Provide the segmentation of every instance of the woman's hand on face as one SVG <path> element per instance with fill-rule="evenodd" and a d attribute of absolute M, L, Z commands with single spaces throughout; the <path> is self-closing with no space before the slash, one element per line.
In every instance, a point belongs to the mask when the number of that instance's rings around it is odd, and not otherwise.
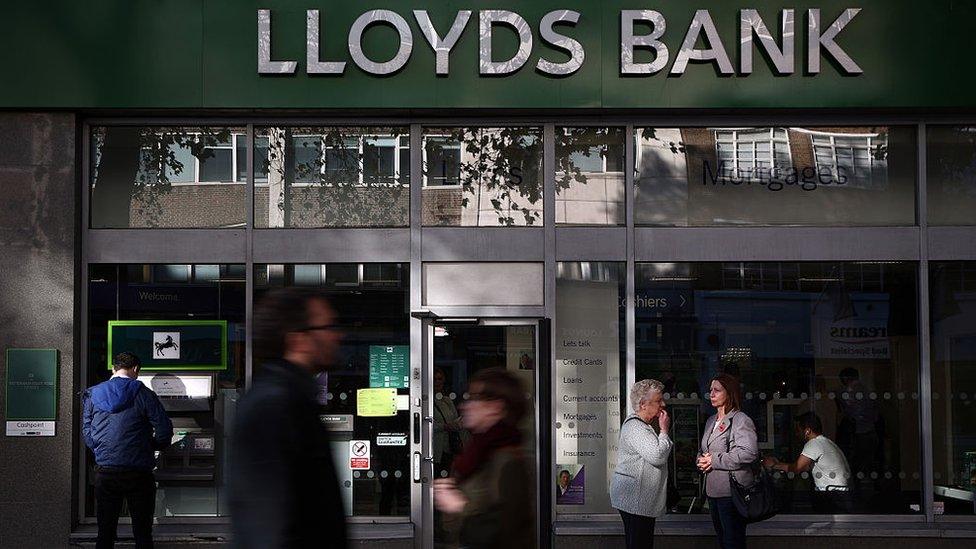
<path fill-rule="evenodd" d="M 448 479 L 437 479 L 433 481 L 435 507 L 442 512 L 452 514 L 457 514 L 462 512 L 468 501 L 464 494 L 458 489 L 454 479 L 446 478 Z"/>
<path fill-rule="evenodd" d="M 658 413 L 657 417 L 661 433 L 666 434 L 669 432 L 671 420 L 669 415 L 665 409 L 661 408 Z"/>

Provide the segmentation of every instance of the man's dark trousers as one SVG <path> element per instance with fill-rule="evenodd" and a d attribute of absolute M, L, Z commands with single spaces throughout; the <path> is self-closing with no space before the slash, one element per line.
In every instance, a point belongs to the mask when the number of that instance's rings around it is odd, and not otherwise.
<path fill-rule="evenodd" d="M 132 528 L 136 549 L 149 549 L 153 548 L 152 533 L 152 526 L 155 504 L 155 481 L 151 471 L 101 470 L 96 472 L 95 488 L 96 502 L 96 511 L 98 527 L 97 549 L 113 549 L 115 541 L 119 517 L 122 509 L 123 501 L 127 502 L 132 524 Z"/>

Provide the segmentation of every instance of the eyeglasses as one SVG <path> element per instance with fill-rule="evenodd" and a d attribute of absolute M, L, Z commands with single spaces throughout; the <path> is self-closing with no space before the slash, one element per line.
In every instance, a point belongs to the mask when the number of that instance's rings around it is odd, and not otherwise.
<path fill-rule="evenodd" d="M 500 400 L 496 396 L 483 392 L 472 392 L 468 394 L 468 401 L 485 401 Z"/>
<path fill-rule="evenodd" d="M 336 330 L 340 329 L 340 324 L 324 324 L 321 325 L 306 326 L 296 331 L 301 332 L 305 332 L 319 330 Z"/>

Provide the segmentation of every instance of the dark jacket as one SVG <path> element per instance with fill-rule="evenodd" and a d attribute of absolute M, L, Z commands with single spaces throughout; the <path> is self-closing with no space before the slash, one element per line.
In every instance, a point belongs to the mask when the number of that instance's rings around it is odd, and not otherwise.
<path fill-rule="evenodd" d="M 530 464 L 524 459 L 521 449 L 517 447 L 507 447 L 495 451 L 477 471 L 459 484 L 459 488 L 468 500 L 460 517 L 459 532 L 460 546 L 472 549 L 531 549 L 535 547 L 534 495 Z"/>
<path fill-rule="evenodd" d="M 332 460 L 328 433 L 319 419 L 318 388 L 313 377 L 286 360 L 264 364 L 251 389 L 240 401 L 232 438 L 233 449 L 230 455 L 230 507 L 233 526 L 233 547 L 266 549 L 307 547 L 346 548 L 345 517 L 336 474 Z"/>
<path fill-rule="evenodd" d="M 138 380 L 125 377 L 114 377 L 85 391 L 83 398 L 83 423 L 82 430 L 86 445 L 93 450 L 98 467 L 125 470 L 151 471 L 154 466 L 153 450 L 162 450 L 171 443 L 173 432 L 172 424 L 155 393 Z"/>

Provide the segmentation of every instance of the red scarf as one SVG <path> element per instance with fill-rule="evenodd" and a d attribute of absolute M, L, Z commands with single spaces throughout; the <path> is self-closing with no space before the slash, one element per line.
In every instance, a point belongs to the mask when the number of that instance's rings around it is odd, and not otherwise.
<path fill-rule="evenodd" d="M 499 422 L 483 433 L 474 434 L 465 446 L 460 455 L 453 462 L 453 477 L 462 482 L 476 472 L 481 466 L 487 462 L 496 451 L 502 448 L 521 445 L 521 432 L 515 427 L 503 422 Z"/>

